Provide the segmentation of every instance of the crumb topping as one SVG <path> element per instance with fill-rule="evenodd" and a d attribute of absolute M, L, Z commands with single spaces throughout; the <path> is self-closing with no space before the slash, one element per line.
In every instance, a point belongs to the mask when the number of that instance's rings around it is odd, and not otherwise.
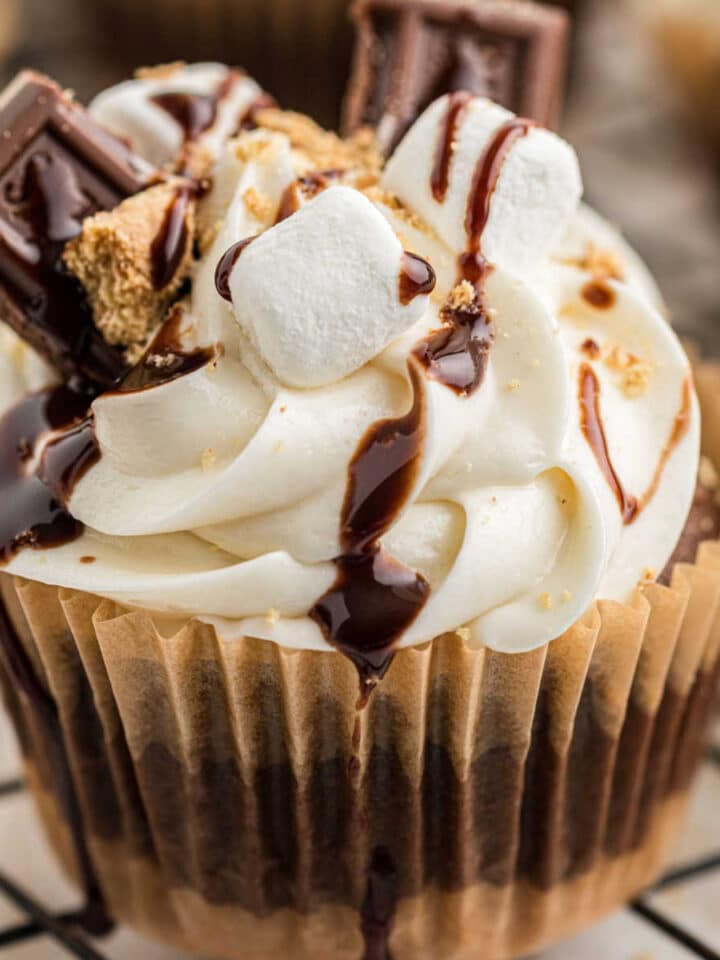
<path fill-rule="evenodd" d="M 539 597 L 538 600 L 540 608 L 545 611 L 551 611 L 554 607 L 554 601 L 551 595 L 547 592 L 542 592 Z"/>
<path fill-rule="evenodd" d="M 348 170 L 360 167 L 366 171 L 378 171 L 382 168 L 383 160 L 371 131 L 361 131 L 349 140 L 342 140 L 336 134 L 326 131 L 310 118 L 298 113 L 270 107 L 256 111 L 255 120 L 259 127 L 285 134 L 294 148 L 304 154 L 316 169 L 327 170 Z"/>
<path fill-rule="evenodd" d="M 258 220 L 263 221 L 269 221 L 272 217 L 275 211 L 275 205 L 269 197 L 259 192 L 256 188 L 251 186 L 246 189 L 242 195 L 243 201 L 248 212 Z"/>
<path fill-rule="evenodd" d="M 590 273 L 595 280 L 602 280 L 611 279 L 621 282 L 625 280 L 625 269 L 620 258 L 615 252 L 601 249 L 591 242 L 587 246 L 583 256 L 574 258 L 567 258 L 560 261 L 568 266 L 572 266 Z"/>
<path fill-rule="evenodd" d="M 463 279 L 460 283 L 455 286 L 450 292 L 447 299 L 447 305 L 450 310 L 460 310 L 472 306 L 475 300 L 476 294 L 474 287 L 467 279 Z"/>
<path fill-rule="evenodd" d="M 159 324 L 189 271 L 194 227 L 194 203 L 189 203 L 186 216 L 188 221 L 186 246 L 174 277 L 164 289 L 158 291 L 153 284 L 152 245 L 162 228 L 169 207 L 176 195 L 176 183 L 169 182 L 159 184 L 129 198 L 112 211 L 99 213 L 85 220 L 81 234 L 67 244 L 64 254 L 65 263 L 84 287 L 93 312 L 95 322 L 109 344 L 125 347 L 131 361 L 141 353 L 150 335 Z"/>

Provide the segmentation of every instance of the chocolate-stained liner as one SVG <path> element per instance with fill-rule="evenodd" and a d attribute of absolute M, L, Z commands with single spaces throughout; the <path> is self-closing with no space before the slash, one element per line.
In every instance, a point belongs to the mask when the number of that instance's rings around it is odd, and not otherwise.
<path fill-rule="evenodd" d="M 180 625 L 88 595 L 0 576 L 4 602 L 34 669 L 56 701 L 92 863 L 110 910 L 117 919 L 181 948 L 214 958 L 360 958 L 404 960 L 482 957 L 497 960 L 532 952 L 591 923 L 649 885 L 663 868 L 699 760 L 720 674 L 720 541 L 701 545 L 696 563 L 676 565 L 670 587 L 646 583 L 627 605 L 600 600 L 563 637 L 532 653 L 512 656 L 468 648 L 460 634 L 448 634 L 418 648 L 400 651 L 365 709 L 358 711 L 358 672 L 342 654 L 285 650 L 265 640 L 222 641 L 208 624 L 193 621 Z M 0 668 L 0 683 L 19 734 L 30 784 L 52 844 L 71 877 L 80 878 L 74 845 L 39 723 L 22 690 Z M 698 370 L 701 397 L 720 395 L 710 367 Z M 706 429 L 706 450 L 720 449 L 714 430 Z"/>

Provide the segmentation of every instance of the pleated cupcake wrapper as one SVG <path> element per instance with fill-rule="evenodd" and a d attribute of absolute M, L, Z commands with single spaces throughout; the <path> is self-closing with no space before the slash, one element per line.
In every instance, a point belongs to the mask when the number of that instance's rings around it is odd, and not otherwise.
<path fill-rule="evenodd" d="M 459 634 L 446 635 L 422 647 L 401 651 L 365 709 L 357 710 L 358 675 L 342 654 L 287 650 L 251 637 L 226 643 L 207 625 L 192 620 L 171 636 L 149 613 L 129 611 L 84 593 L 0 577 L 5 602 L 39 678 L 56 701 L 92 861 L 113 916 L 178 945 L 210 957 L 369 958 L 363 941 L 389 926 L 393 960 L 441 956 L 499 958 L 519 955 L 584 925 L 648 885 L 660 869 L 702 750 L 720 663 L 720 543 L 706 543 L 695 565 L 677 565 L 670 589 L 652 583 L 640 588 L 629 605 L 600 601 L 557 642 L 529 654 L 512 656 L 468 648 Z M 75 849 L 36 715 L 15 683 L 5 676 L 7 699 L 20 732 L 30 780 L 54 845 L 70 873 L 79 876 Z"/>

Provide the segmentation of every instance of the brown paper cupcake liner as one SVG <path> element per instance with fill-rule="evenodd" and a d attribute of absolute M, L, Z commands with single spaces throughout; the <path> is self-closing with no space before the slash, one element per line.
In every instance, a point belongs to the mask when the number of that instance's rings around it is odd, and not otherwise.
<path fill-rule="evenodd" d="M 703 544 L 696 565 L 677 565 L 670 588 L 649 583 L 626 606 L 600 600 L 577 625 L 548 647 L 520 656 L 469 649 L 457 633 L 400 653 L 365 709 L 357 711 L 358 679 L 353 665 L 339 654 L 286 650 L 262 640 L 221 641 L 210 626 L 192 621 L 171 637 L 145 612 L 131 612 L 83 593 L 0 577 L 5 603 L 36 681 L 56 706 L 74 798 L 63 785 L 57 753 L 23 684 L 4 665 L 6 696 L 21 738 L 28 775 L 53 844 L 72 877 L 101 890 L 113 917 L 186 949 L 214 957 L 430 958 L 511 957 L 537 948 L 593 921 L 650 883 L 661 868 L 702 749 L 720 665 L 720 543 Z"/>
<path fill-rule="evenodd" d="M 663 867 L 699 761 L 720 675 L 720 542 L 702 544 L 695 564 L 676 564 L 669 587 L 645 583 L 627 605 L 599 600 L 564 636 L 531 654 L 509 655 L 468 648 L 458 633 L 400 652 L 364 710 L 357 710 L 358 676 L 341 654 L 286 650 L 262 640 L 221 641 L 211 627 L 192 620 L 176 631 L 146 612 L 130 611 L 87 594 L 0 577 L 9 642 L 0 645 L 0 684 L 20 739 L 28 778 L 50 840 L 65 868 L 89 897 L 83 921 L 93 931 L 105 929 L 104 907 L 115 919 L 205 957 L 365 960 L 505 959 L 533 951 L 593 922 L 649 885 Z M 704 418 L 703 452 L 720 463 L 720 366 L 700 365 L 695 372 Z"/>

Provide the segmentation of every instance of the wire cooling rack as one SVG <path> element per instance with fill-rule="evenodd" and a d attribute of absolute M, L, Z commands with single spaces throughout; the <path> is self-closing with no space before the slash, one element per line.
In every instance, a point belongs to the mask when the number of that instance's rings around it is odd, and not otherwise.
<path fill-rule="evenodd" d="M 542 954 L 533 960 L 694 960 L 720 960 L 720 724 L 719 720 L 699 778 L 682 841 L 670 870 L 653 890 L 607 921 L 574 940 Z M 33 811 L 30 797 L 20 777 L 20 765 L 6 718 L 0 713 L 0 960 L 132 960 L 182 960 L 188 955 L 148 942 L 127 930 L 119 930 L 105 940 L 91 940 L 73 927 L 70 921 L 78 896 L 63 878 L 48 850 Z"/>

